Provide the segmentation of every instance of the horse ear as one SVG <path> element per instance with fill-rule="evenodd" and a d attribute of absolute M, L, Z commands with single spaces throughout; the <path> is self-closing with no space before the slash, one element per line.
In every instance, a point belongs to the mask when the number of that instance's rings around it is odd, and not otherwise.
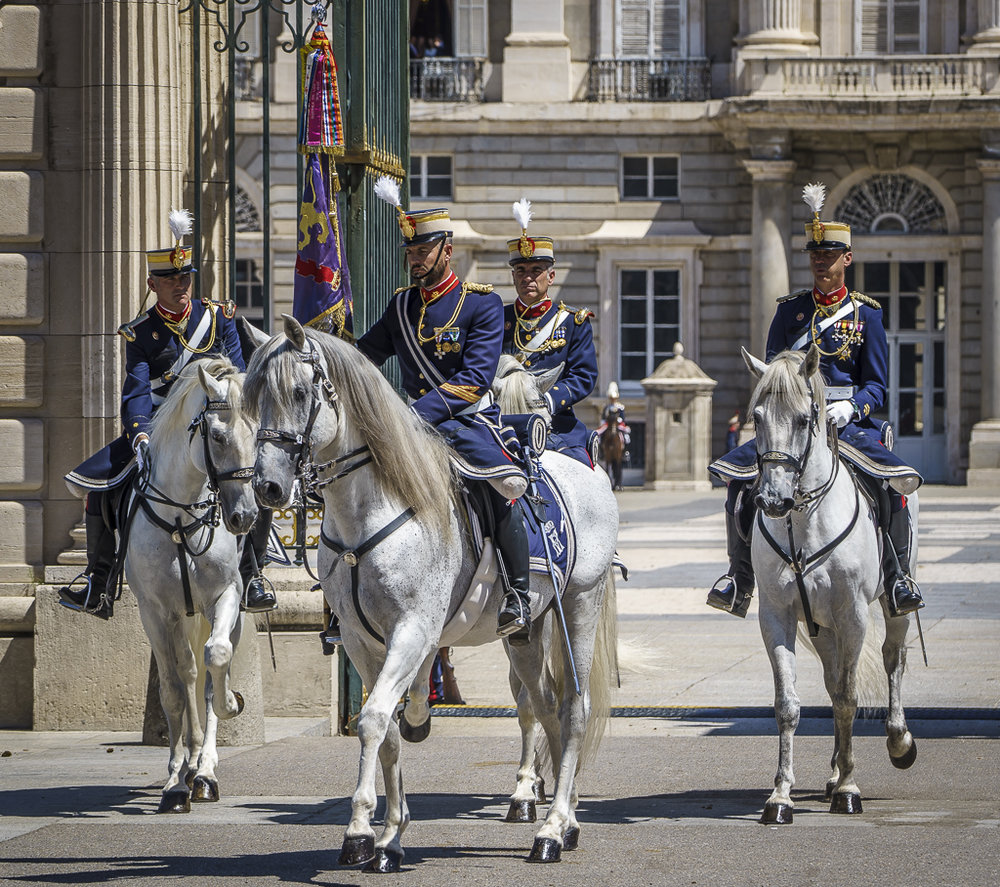
<path fill-rule="evenodd" d="M 548 391 L 559 379 L 565 366 L 565 362 L 563 362 L 550 369 L 536 375 L 536 380 L 539 390 L 544 393 Z"/>
<path fill-rule="evenodd" d="M 759 379 L 767 369 L 767 365 L 762 361 L 750 354 L 745 348 L 741 346 L 741 353 L 744 361 L 748 369 L 755 377 Z"/>
<path fill-rule="evenodd" d="M 301 324 L 293 317 L 287 314 L 283 314 L 284 324 L 284 331 L 286 335 L 291 341 L 296 350 L 303 350 L 305 343 L 305 332 Z"/>
<path fill-rule="evenodd" d="M 817 370 L 819 366 L 820 356 L 818 347 L 813 342 L 810 346 L 803 361 L 800 371 L 805 379 L 809 379 Z"/>
<path fill-rule="evenodd" d="M 217 401 L 226 401 L 226 390 L 222 383 L 206 371 L 203 365 L 199 362 L 197 366 L 198 373 L 201 386 L 210 400 Z"/>
<path fill-rule="evenodd" d="M 270 337 L 247 320 L 246 317 L 241 316 L 240 320 L 244 334 L 254 348 L 260 347 L 268 342 Z"/>

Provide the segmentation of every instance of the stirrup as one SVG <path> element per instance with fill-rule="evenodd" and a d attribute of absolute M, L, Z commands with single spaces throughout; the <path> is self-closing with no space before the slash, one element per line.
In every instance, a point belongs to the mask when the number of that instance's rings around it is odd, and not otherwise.
<path fill-rule="evenodd" d="M 261 573 L 252 576 L 247 583 L 241 598 L 240 609 L 250 613 L 264 613 L 272 611 L 277 608 L 277 600 L 273 585 L 270 580 Z M 261 599 L 263 603 L 258 604 L 251 608 L 248 601 L 250 588 L 255 581 L 260 581 L 262 594 Z M 264 587 L 265 582 L 270 588 Z"/>
<path fill-rule="evenodd" d="M 59 602 L 62 606 L 77 612 L 92 612 L 87 606 L 90 602 L 92 588 L 91 573 L 81 572 L 66 586 L 61 587 L 57 591 Z M 86 593 L 81 604 L 68 595 L 79 582 L 84 587 L 80 590 Z M 99 595 L 95 606 L 95 610 L 100 604 Z"/>
<path fill-rule="evenodd" d="M 530 628 L 530 616 L 527 605 L 521 595 L 515 591 L 508 591 L 503 600 L 498 615 L 497 637 L 502 638 Z"/>
<path fill-rule="evenodd" d="M 894 584 L 893 589 L 885 594 L 890 616 L 895 617 L 907 615 L 916 612 L 925 606 L 919 587 L 914 579 L 904 573 Z M 896 590 L 901 581 L 909 593 L 907 599 L 900 604 L 896 598 Z"/>
<path fill-rule="evenodd" d="M 752 592 L 742 594 L 734 577 L 729 574 L 725 574 L 718 579 L 710 590 L 705 603 L 712 607 L 732 614 L 741 618 L 746 617 L 752 597 Z M 727 590 L 726 585 L 731 586 L 731 591 Z M 720 583 L 727 583 L 720 588 Z"/>

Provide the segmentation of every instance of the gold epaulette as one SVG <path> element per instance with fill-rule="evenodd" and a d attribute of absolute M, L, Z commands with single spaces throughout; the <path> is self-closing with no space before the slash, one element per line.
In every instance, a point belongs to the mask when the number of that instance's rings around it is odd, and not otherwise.
<path fill-rule="evenodd" d="M 877 300 L 862 293 L 854 291 L 850 291 L 850 297 L 855 300 L 875 308 L 881 309 L 882 307 L 881 303 Z"/>
<path fill-rule="evenodd" d="M 494 287 L 490 284 L 481 284 L 469 282 L 465 282 L 463 285 L 463 290 L 467 292 L 473 292 L 485 294 L 492 293 Z"/>
<path fill-rule="evenodd" d="M 134 342 L 136 337 L 135 328 L 149 317 L 148 313 L 144 313 L 121 325 L 117 331 L 127 342 Z"/>
<path fill-rule="evenodd" d="M 418 285 L 415 284 L 410 284 L 397 288 L 392 295 L 396 295 L 411 289 Z"/>
<path fill-rule="evenodd" d="M 231 319 L 235 316 L 236 308 L 236 303 L 232 300 L 222 300 L 202 299 L 202 303 L 207 307 L 214 306 L 222 309 L 223 314 L 227 319 Z"/>
<path fill-rule="evenodd" d="M 580 326 L 595 314 L 588 309 L 584 308 L 575 311 L 574 315 L 575 323 Z"/>
<path fill-rule="evenodd" d="M 812 291 L 809 289 L 802 289 L 777 298 L 776 302 L 780 303 L 797 298 L 801 296 L 809 294 Z"/>

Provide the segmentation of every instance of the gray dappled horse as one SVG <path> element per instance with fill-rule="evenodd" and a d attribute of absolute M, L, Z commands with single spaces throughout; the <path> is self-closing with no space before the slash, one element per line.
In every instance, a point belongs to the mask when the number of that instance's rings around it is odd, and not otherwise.
<path fill-rule="evenodd" d="M 141 472 L 135 486 L 134 516 L 128 538 L 124 574 L 138 602 L 140 616 L 158 666 L 161 702 L 169 731 L 170 754 L 168 772 L 158 812 L 188 812 L 191 800 L 218 800 L 216 732 L 219 718 L 229 719 L 243 711 L 243 698 L 230 687 L 229 669 L 242 630 L 239 534 L 248 533 L 258 511 L 250 481 L 256 430 L 241 409 L 242 376 L 227 358 L 190 361 L 174 383 L 166 399 L 153 416 L 150 432 L 148 474 Z M 198 682 L 204 681 L 204 697 L 199 703 Z"/>
<path fill-rule="evenodd" d="M 795 687 L 795 650 L 797 630 L 804 626 L 816 635 L 810 639 L 822 663 L 825 686 L 831 698 L 835 733 L 831 776 L 826 787 L 833 813 L 861 813 L 861 796 L 854 777 L 852 728 L 861 689 L 878 677 L 884 694 L 883 667 L 888 679 L 887 745 L 892 764 L 901 769 L 913 765 L 917 746 L 906 725 L 901 696 L 909 615 L 890 618 L 882 596 L 880 537 L 874 515 L 857 482 L 836 455 L 836 428 L 827 426 L 824 383 L 819 373 L 819 352 L 813 345 L 807 353 L 783 351 L 768 365 L 743 350 L 744 361 L 758 380 L 749 408 L 755 425 L 760 476 L 756 499 L 759 510 L 752 537 L 752 561 L 759 588 L 759 621 L 775 681 L 775 713 L 780 735 L 778 769 L 761 821 L 768 824 L 792 822 L 792 743 L 801 710 Z M 879 666 L 874 619 L 881 611 L 885 634 Z M 917 496 L 909 497 L 914 529 L 912 567 L 916 567 Z"/>
<path fill-rule="evenodd" d="M 416 417 L 373 365 L 346 342 L 301 326 L 286 315 L 283 333 L 259 343 L 247 373 L 246 398 L 259 410 L 260 426 L 254 485 L 260 504 L 273 508 L 289 502 L 297 478 L 323 493 L 324 511 L 317 571 L 328 603 L 339 618 L 345 649 L 370 692 L 357 721 L 361 755 L 358 781 L 339 860 L 342 865 L 365 863 L 369 872 L 398 871 L 403 859 L 401 836 L 410 819 L 402 784 L 399 737 L 421 739 L 429 732 L 428 675 L 437 649 L 446 645 L 478 645 L 496 640 L 496 613 L 503 591 L 487 580 L 496 565 L 475 555 L 459 501 L 448 450 L 439 434 Z M 595 482 L 592 470 L 557 453 L 544 458 L 559 485 L 577 530 L 577 561 L 562 601 L 582 692 L 579 696 L 565 673 L 564 651 L 551 612 L 533 622 L 530 642 L 506 651 L 557 754 L 556 783 L 548 814 L 534 841 L 531 859 L 553 861 L 577 842 L 575 775 L 594 714 L 589 687 L 608 684 L 614 661 L 614 646 L 606 643 L 616 618 L 611 570 L 619 520 L 608 484 Z M 551 579 L 532 574 L 531 613 L 544 614 L 553 598 Z M 383 830 L 377 839 L 370 821 L 377 805 L 375 768 L 380 761 L 387 792 Z M 397 724 L 397 703 L 405 693 L 409 698 Z"/>

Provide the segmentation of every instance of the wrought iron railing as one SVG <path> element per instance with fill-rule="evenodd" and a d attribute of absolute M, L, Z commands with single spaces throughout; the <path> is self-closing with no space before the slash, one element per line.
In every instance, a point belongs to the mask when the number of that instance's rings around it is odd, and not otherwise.
<path fill-rule="evenodd" d="M 640 59 L 594 59 L 589 62 L 587 100 L 600 102 L 615 101 L 644 102 L 687 102 L 708 100 L 711 96 L 711 73 L 709 60 L 701 58 L 681 59 L 665 59 L 644 58 Z"/>
<path fill-rule="evenodd" d="M 741 85 L 744 93 L 795 96 L 820 95 L 834 97 L 892 96 L 899 98 L 990 94 L 1000 90 L 1000 61 L 996 57 L 955 55 L 892 55 L 880 57 L 833 58 L 748 59 Z"/>
<path fill-rule="evenodd" d="M 410 95 L 411 99 L 433 102 L 482 102 L 484 98 L 484 58 L 435 58 L 411 59 L 409 63 Z"/>

